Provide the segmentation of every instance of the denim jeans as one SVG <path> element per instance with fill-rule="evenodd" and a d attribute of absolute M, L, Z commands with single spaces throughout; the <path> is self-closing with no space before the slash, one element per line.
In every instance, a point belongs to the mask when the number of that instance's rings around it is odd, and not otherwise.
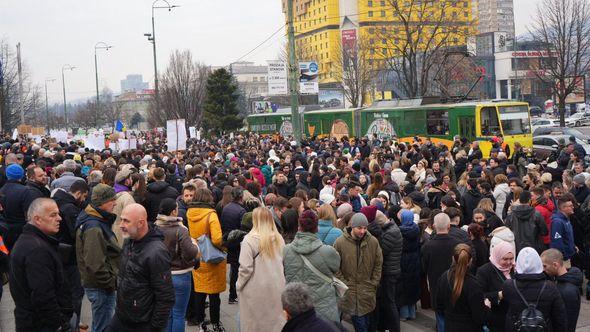
<path fill-rule="evenodd" d="M 230 263 L 230 275 L 229 300 L 233 300 L 237 299 L 236 283 L 237 283 L 239 267 L 239 263 L 237 262 L 233 262 L 235 263 Z"/>
<path fill-rule="evenodd" d="M 357 316 L 353 315 L 351 316 L 351 320 L 355 330 L 355 332 L 367 332 L 369 331 L 370 319 L 371 314 L 367 314 L 362 316 Z"/>
<path fill-rule="evenodd" d="M 192 273 L 191 271 L 182 274 L 172 275 L 172 281 L 175 292 L 175 303 L 170 314 L 166 332 L 185 332 L 185 316 L 189 301 L 191 290 L 191 285 Z"/>
<path fill-rule="evenodd" d="M 437 331 L 440 332 L 444 332 L 445 330 L 445 319 L 443 314 L 437 312 L 436 315 L 436 319 Z"/>
<path fill-rule="evenodd" d="M 93 288 L 85 288 L 86 295 L 91 303 L 92 311 L 92 332 L 103 332 L 108 326 L 114 314 L 116 299 L 116 291 L 108 292 L 103 289 Z"/>
<path fill-rule="evenodd" d="M 416 306 L 414 305 L 406 305 L 400 307 L 400 318 L 405 319 L 415 319 L 416 317 Z"/>

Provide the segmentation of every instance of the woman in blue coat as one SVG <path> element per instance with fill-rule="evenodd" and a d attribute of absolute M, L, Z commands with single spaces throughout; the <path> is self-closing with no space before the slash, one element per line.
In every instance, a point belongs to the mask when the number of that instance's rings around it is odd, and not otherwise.
<path fill-rule="evenodd" d="M 397 288 L 397 303 L 399 306 L 401 320 L 415 319 L 416 315 L 416 309 L 415 305 L 420 297 L 420 230 L 418 225 L 414 221 L 414 212 L 404 209 L 397 214 L 402 223 L 399 227 L 403 238 L 403 243 L 401 261 L 401 276 Z"/>

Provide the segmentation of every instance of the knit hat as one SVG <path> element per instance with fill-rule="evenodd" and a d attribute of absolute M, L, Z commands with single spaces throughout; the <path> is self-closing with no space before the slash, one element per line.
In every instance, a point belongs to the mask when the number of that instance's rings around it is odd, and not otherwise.
<path fill-rule="evenodd" d="M 579 174 L 573 177 L 573 182 L 576 184 L 580 185 L 584 185 L 586 180 L 586 178 L 583 174 Z M 8 174 L 8 169 L 7 172 Z"/>
<path fill-rule="evenodd" d="M 337 208 L 336 213 L 338 218 L 342 218 L 349 213 L 353 211 L 352 205 L 348 203 L 344 203 Z"/>
<path fill-rule="evenodd" d="M 390 199 L 390 197 L 388 192 L 383 190 L 379 192 L 378 195 L 379 196 L 384 196 L 387 200 L 388 202 Z"/>
<path fill-rule="evenodd" d="M 24 176 L 25 173 L 23 168 L 20 165 L 16 164 L 10 164 L 6 169 L 6 176 L 8 180 L 21 180 Z"/>
<path fill-rule="evenodd" d="M 311 210 L 305 210 L 299 217 L 298 221 L 299 225 L 299 229 L 304 232 L 315 233 L 319 232 L 318 231 L 318 218 L 315 213 Z"/>
<path fill-rule="evenodd" d="M 112 201 L 116 199 L 116 194 L 114 188 L 111 187 L 105 184 L 98 184 L 92 189 L 91 203 L 93 206 L 98 207 L 102 205 L 107 202 Z"/>
<path fill-rule="evenodd" d="M 366 206 L 361 208 L 361 213 L 365 215 L 366 217 L 368 222 L 370 223 L 374 221 L 377 209 L 377 207 L 375 206 Z"/>
<path fill-rule="evenodd" d="M 159 209 L 159 214 L 163 215 L 168 216 L 177 208 L 177 201 L 171 198 L 165 198 L 160 202 Z"/>
<path fill-rule="evenodd" d="M 359 227 L 367 227 L 368 225 L 368 221 L 366 216 L 362 213 L 355 213 L 352 217 L 350 221 L 350 223 L 352 228 Z"/>

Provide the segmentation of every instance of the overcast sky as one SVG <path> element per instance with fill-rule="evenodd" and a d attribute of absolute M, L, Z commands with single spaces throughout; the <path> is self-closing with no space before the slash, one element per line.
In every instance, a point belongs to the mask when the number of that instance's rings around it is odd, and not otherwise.
<path fill-rule="evenodd" d="M 13 45 L 20 41 L 23 59 L 35 82 L 42 85 L 46 78 L 56 78 L 55 82 L 47 84 L 50 101 L 60 101 L 62 97 L 61 82 L 61 68 L 65 63 L 78 67 L 72 72 L 66 71 L 67 100 L 95 95 L 94 55 L 94 45 L 101 41 L 115 46 L 107 52 L 98 50 L 99 80 L 100 88 L 107 86 L 117 93 L 120 89 L 120 81 L 128 74 L 142 74 L 145 81 L 153 82 L 153 67 L 152 46 L 142 34 L 151 32 L 151 0 L 95 0 L 91 1 L 69 0 L 50 1 L 44 0 L 0 0 L 0 38 Z M 194 59 L 210 65 L 226 65 L 238 59 L 272 34 L 284 23 L 280 0 L 170 0 L 171 4 L 181 5 L 170 12 L 164 9 L 156 10 L 156 27 L 158 66 L 160 73 L 164 70 L 173 49 L 191 49 Z M 279 33 L 257 50 L 242 60 L 265 64 L 265 60 L 276 58 L 283 43 L 283 33 Z M 525 32 L 530 19 L 531 11 L 540 0 L 515 0 L 517 34 Z"/>

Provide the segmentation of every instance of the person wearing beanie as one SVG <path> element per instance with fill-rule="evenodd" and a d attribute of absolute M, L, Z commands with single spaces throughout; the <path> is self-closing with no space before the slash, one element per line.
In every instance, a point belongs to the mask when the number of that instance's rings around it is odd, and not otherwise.
<path fill-rule="evenodd" d="M 283 263 L 286 283 L 299 282 L 306 284 L 309 288 L 315 307 L 318 316 L 323 319 L 337 323 L 340 321 L 340 312 L 338 309 L 338 299 L 334 290 L 332 283 L 325 281 L 326 277 L 332 279 L 339 270 L 340 266 L 340 256 L 334 247 L 324 244 L 318 236 L 318 217 L 310 210 L 305 210 L 298 219 L 298 230 L 292 242 L 284 248 L 283 257 Z M 311 265 L 326 276 L 320 276 L 304 262 L 303 257 L 308 260 Z M 331 209 L 330 205 L 323 205 L 320 210 L 328 208 Z"/>
<path fill-rule="evenodd" d="M 134 173 L 134 169 L 128 165 L 123 165 L 127 167 L 116 173 L 115 180 L 114 189 L 116 193 L 116 203 L 113 212 L 117 217 L 112 228 L 117 237 L 120 246 L 123 247 L 123 237 L 119 226 L 121 221 L 120 216 L 124 208 L 132 204 L 136 203 L 133 194 L 131 187 L 133 186 L 133 181 L 130 176 Z"/>
<path fill-rule="evenodd" d="M 76 255 L 82 283 L 86 294 L 91 303 L 92 311 L 92 331 L 104 331 L 114 314 L 116 297 L 116 290 L 118 271 L 121 259 L 121 248 L 112 227 L 117 215 L 112 213 L 116 203 L 116 194 L 113 188 L 105 184 L 97 184 L 92 191 L 90 203 L 79 215 L 76 222 Z"/>
<path fill-rule="evenodd" d="M 340 270 L 336 276 L 345 282 L 349 288 L 345 295 L 340 302 L 340 308 L 342 312 L 350 315 L 355 331 L 367 331 L 369 327 L 372 313 L 376 307 L 376 292 L 381 280 L 383 256 L 378 240 L 367 231 L 368 223 L 367 217 L 361 213 L 356 213 L 351 217 L 350 226 L 346 228 L 344 234 L 335 241 L 334 247 L 341 257 Z"/>
<path fill-rule="evenodd" d="M 27 221 L 27 211 L 34 199 L 38 197 L 32 189 L 25 186 L 22 182 L 25 173 L 23 168 L 18 164 L 14 163 L 6 167 L 6 173 L 7 180 L 0 190 L 0 203 L 3 209 L 3 213 L 7 229 L 3 235 L 3 239 L 7 248 L 10 251 L 21 233 L 24 226 Z"/>
<path fill-rule="evenodd" d="M 590 194 L 590 189 L 586 184 L 586 177 L 582 174 L 578 174 L 573 177 L 573 187 L 570 192 L 575 196 L 576 200 L 581 205 Z"/>
<path fill-rule="evenodd" d="M 366 206 L 361 208 L 361 213 L 364 214 L 367 219 L 368 223 L 372 223 L 375 219 L 376 214 L 377 210 L 377 207 L 373 205 L 369 205 L 371 206 Z"/>
<path fill-rule="evenodd" d="M 503 300 L 508 308 L 505 325 L 505 331 L 512 331 L 515 323 L 515 319 L 519 318 L 523 310 L 527 308 L 525 301 L 530 304 L 536 304 L 536 309 L 542 313 L 547 325 L 551 327 L 550 331 L 567 331 L 566 309 L 562 298 L 554 282 L 547 280 L 547 276 L 543 273 L 544 269 L 542 260 L 537 251 L 531 247 L 525 247 L 518 253 L 516 261 L 516 273 L 513 278 L 505 281 L 502 288 L 502 294 Z"/>

